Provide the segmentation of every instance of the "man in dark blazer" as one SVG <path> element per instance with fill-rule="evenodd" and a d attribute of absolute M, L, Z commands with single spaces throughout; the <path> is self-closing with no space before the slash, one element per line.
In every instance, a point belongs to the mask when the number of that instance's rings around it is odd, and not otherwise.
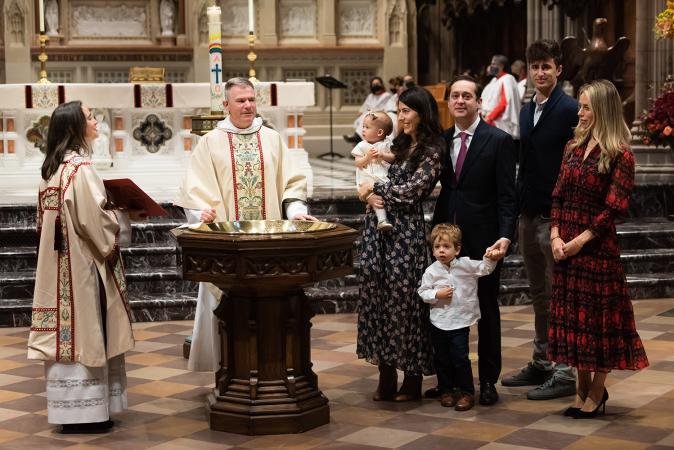
<path fill-rule="evenodd" d="M 441 178 L 442 188 L 435 207 L 433 223 L 455 223 L 461 227 L 463 233 L 462 255 L 481 260 L 487 249 L 497 250 L 504 256 L 513 237 L 516 215 L 514 143 L 511 136 L 503 131 L 484 122 L 479 116 L 480 90 L 478 83 L 470 76 L 458 76 L 450 86 L 449 110 L 455 120 L 455 127 L 446 130 L 444 137 L 447 143 L 444 168 Z M 478 284 L 478 294 L 481 317 L 478 323 L 478 362 L 480 386 L 480 404 L 489 406 L 497 402 L 498 396 L 495 386 L 501 372 L 501 337 L 499 305 L 497 301 L 501 262 L 491 275 L 480 278 Z"/>
<path fill-rule="evenodd" d="M 527 397 L 532 400 L 550 399 L 576 394 L 574 369 L 562 364 L 555 365 L 547 359 L 549 305 L 554 262 L 551 250 L 550 235 L 550 221 L 551 197 L 558 175 L 565 145 L 573 137 L 573 130 L 578 121 L 578 102 L 565 94 L 557 80 L 562 71 L 561 60 L 562 54 L 558 43 L 550 40 L 540 40 L 531 44 L 526 51 L 529 74 L 536 91 L 533 99 L 522 108 L 520 115 L 521 143 L 520 154 L 520 165 L 517 181 L 519 212 L 519 249 L 522 254 L 529 282 L 535 317 L 535 334 L 532 361 L 518 373 L 501 379 L 504 386 L 538 386 L 527 393 Z"/>

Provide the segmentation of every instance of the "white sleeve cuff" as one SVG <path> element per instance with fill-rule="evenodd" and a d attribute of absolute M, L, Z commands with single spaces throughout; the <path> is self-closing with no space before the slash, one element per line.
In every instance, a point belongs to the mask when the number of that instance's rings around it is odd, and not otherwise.
<path fill-rule="evenodd" d="M 195 209 L 188 209 L 186 208 L 184 209 L 188 225 L 189 224 L 195 224 L 201 222 L 200 218 L 201 214 L 201 210 Z"/>
<path fill-rule="evenodd" d="M 296 200 L 288 203 L 286 207 L 286 217 L 290 220 L 298 214 L 304 214 L 304 215 L 308 214 L 308 208 L 306 203 L 300 200 Z"/>

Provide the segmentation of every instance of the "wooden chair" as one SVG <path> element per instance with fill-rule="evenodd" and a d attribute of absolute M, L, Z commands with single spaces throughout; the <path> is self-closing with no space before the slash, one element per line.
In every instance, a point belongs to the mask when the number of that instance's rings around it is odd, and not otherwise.
<path fill-rule="evenodd" d="M 454 125 L 454 121 L 448 109 L 447 100 L 447 85 L 444 83 L 437 83 L 439 84 L 424 86 L 433 96 L 438 106 L 440 125 L 445 129 L 452 127 Z"/>

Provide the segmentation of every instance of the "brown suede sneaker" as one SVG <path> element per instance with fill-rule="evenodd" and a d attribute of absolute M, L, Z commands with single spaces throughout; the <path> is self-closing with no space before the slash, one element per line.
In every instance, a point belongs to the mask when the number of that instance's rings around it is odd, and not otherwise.
<path fill-rule="evenodd" d="M 466 411 L 472 409 L 474 405 L 474 395 L 463 392 L 460 397 L 456 402 L 454 410 L 458 411 Z"/>

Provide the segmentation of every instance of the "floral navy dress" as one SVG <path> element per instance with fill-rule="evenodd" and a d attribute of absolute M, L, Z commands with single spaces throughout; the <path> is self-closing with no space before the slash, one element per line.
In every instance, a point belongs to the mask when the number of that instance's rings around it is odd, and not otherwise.
<path fill-rule="evenodd" d="M 427 240 L 422 202 L 434 189 L 441 171 L 441 151 L 433 149 L 426 154 L 416 169 L 410 168 L 408 163 L 393 162 L 389 170 L 389 182 L 375 184 L 373 192 L 383 198 L 388 219 L 394 227 L 390 232 L 376 231 L 377 219 L 373 209 L 369 207 L 366 215 L 362 243 L 358 325 L 357 355 L 373 364 L 393 366 L 411 375 L 432 374 L 434 370 L 428 307 L 416 294 L 424 271 L 432 263 Z"/>
<path fill-rule="evenodd" d="M 560 237 L 567 243 L 588 228 L 595 237 L 584 246 L 578 254 L 556 264 L 551 302 L 548 351 L 551 359 L 585 371 L 607 372 L 613 369 L 639 369 L 649 366 L 642 342 L 636 330 L 632 306 L 629 296 L 624 269 L 620 261 L 620 254 L 614 220 L 616 216 L 626 213 L 634 183 L 634 156 L 626 147 L 613 159 L 608 173 L 600 174 L 597 169 L 600 151 L 597 145 L 583 161 L 586 146 L 582 145 L 570 151 L 570 157 L 563 162 L 552 198 L 551 225 L 559 227 Z"/>

